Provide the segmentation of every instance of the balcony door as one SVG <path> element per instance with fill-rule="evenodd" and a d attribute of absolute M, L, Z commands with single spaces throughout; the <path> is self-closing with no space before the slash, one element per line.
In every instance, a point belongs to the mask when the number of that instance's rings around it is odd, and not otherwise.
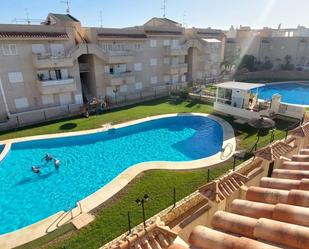
<path fill-rule="evenodd" d="M 62 44 L 52 44 L 50 45 L 51 51 L 51 55 L 55 57 L 64 55 L 64 45 Z"/>

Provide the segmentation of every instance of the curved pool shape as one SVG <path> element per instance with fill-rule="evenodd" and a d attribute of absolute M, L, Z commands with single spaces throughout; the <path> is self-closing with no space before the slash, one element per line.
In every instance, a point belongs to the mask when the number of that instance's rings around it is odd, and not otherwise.
<path fill-rule="evenodd" d="M 274 94 L 279 93 L 282 97 L 282 102 L 290 104 L 301 105 L 308 105 L 309 107 L 309 83 L 294 82 L 292 83 L 288 82 L 290 83 L 274 83 L 268 84 L 263 87 L 259 88 L 258 92 L 259 94 L 259 98 L 262 99 L 266 100 L 270 100 Z"/>
<path fill-rule="evenodd" d="M 223 140 L 223 128 L 217 121 L 203 116 L 176 116 L 157 119 L 117 129 L 92 134 L 30 141 L 12 144 L 11 149 L 0 164 L 0 210 L 2 218 L 0 222 L 0 234 L 7 233 L 37 222 L 62 210 L 66 211 L 76 206 L 76 202 L 90 195 L 111 181 L 130 166 L 143 162 L 152 161 L 191 161 L 211 156 L 221 151 Z M 47 152 L 62 162 L 59 171 L 55 170 L 53 162 L 45 163 L 42 159 Z M 33 165 L 42 167 L 40 176 L 35 174 L 30 170 Z"/>

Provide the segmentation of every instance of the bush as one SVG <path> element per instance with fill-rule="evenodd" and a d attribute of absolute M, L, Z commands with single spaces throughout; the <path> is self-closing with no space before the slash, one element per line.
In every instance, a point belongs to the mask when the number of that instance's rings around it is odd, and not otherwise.
<path fill-rule="evenodd" d="M 295 69 L 295 65 L 291 63 L 288 63 L 281 65 L 281 70 L 285 70 L 290 71 Z"/>
<path fill-rule="evenodd" d="M 187 99 L 190 91 L 190 88 L 188 87 L 184 87 L 186 88 L 182 88 L 179 92 L 179 94 L 178 94 L 181 99 Z"/>

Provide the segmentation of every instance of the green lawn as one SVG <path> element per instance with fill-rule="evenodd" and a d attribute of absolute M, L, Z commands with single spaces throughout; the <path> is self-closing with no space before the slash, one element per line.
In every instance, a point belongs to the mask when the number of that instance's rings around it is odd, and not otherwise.
<path fill-rule="evenodd" d="M 195 112 L 212 113 L 212 106 L 190 102 L 183 102 L 171 104 L 164 99 L 158 99 L 127 107 L 120 108 L 97 116 L 91 116 L 88 118 L 80 118 L 55 122 L 49 124 L 43 125 L 42 124 L 9 132 L 0 132 L 0 141 L 5 139 L 37 135 L 57 133 L 63 132 L 84 130 L 97 128 L 101 127 L 102 124 L 111 122 L 118 123 L 160 114 L 183 112 Z"/>
<path fill-rule="evenodd" d="M 27 248 L 65 248 L 69 249 L 74 248 L 97 248 L 123 233 L 127 230 L 127 212 L 130 211 L 131 215 L 132 227 L 138 224 L 142 221 L 141 217 L 141 208 L 136 205 L 135 200 L 146 192 L 150 197 L 149 202 L 146 203 L 146 216 L 150 217 L 172 204 L 173 198 L 173 188 L 176 187 L 176 196 L 178 200 L 191 193 L 199 187 L 207 182 L 207 169 L 200 170 L 180 172 L 170 171 L 162 171 L 158 170 L 145 172 L 140 175 L 124 190 L 102 207 L 95 211 L 96 220 L 88 226 L 78 231 L 72 230 L 72 227 L 67 226 L 30 244 L 20 247 L 24 249 Z M 81 130 L 100 127 L 103 123 L 110 122 L 121 122 L 153 115 L 168 113 L 185 112 L 191 112 L 212 113 L 212 106 L 192 101 L 185 101 L 178 103 L 170 103 L 164 99 L 150 101 L 137 105 L 116 110 L 97 116 L 93 116 L 87 119 L 78 119 L 63 121 L 51 124 L 24 129 L 13 132 L 1 133 L 0 139 L 5 139 L 13 137 L 69 131 L 62 127 L 70 127 L 72 131 L 77 130 Z M 256 140 L 256 130 L 247 126 L 235 125 L 230 118 L 224 118 L 233 125 L 238 142 L 238 149 L 243 149 L 250 150 Z M 232 167 L 232 162 L 230 161 L 223 164 L 218 168 L 211 170 L 210 179 L 213 179 L 221 175 Z M 291 124 L 285 121 L 277 121 L 277 129 L 275 134 L 276 139 L 283 138 L 285 134 L 283 130 Z M 260 140 L 259 147 L 263 146 L 269 143 L 270 138 L 269 134 L 264 134 Z M 47 244 L 46 241 L 56 238 L 56 239 Z M 67 233 L 57 238 L 60 234 Z"/>

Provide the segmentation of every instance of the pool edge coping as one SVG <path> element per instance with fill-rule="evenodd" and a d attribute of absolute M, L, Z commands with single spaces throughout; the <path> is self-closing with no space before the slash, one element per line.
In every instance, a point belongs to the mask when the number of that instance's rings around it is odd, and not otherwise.
<path fill-rule="evenodd" d="M 76 207 L 66 212 L 60 211 L 46 218 L 15 231 L 0 235 L 0 248 L 10 248 L 22 245 L 39 238 L 45 235 L 63 225 L 69 223 L 83 213 L 87 213 L 101 205 L 116 194 L 125 187 L 138 175 L 143 172 L 150 170 L 169 170 L 180 171 L 200 169 L 210 167 L 226 161 L 232 156 L 236 149 L 236 142 L 234 130 L 230 124 L 221 118 L 211 114 L 199 113 L 173 113 L 153 116 L 130 121 L 114 125 L 102 124 L 102 128 L 73 132 L 60 133 L 17 138 L 0 141 L 0 144 L 6 145 L 0 155 L 0 163 L 4 158 L 8 154 L 13 143 L 24 142 L 33 140 L 37 140 L 76 136 L 93 134 L 106 131 L 125 127 L 145 122 L 162 118 L 181 116 L 200 116 L 207 117 L 217 122 L 221 125 L 223 132 L 223 141 L 222 148 L 226 148 L 231 143 L 232 149 L 226 157 L 222 158 L 222 151 L 208 157 L 196 160 L 181 162 L 159 161 L 144 162 L 137 164 L 131 166 L 121 173 L 110 182 L 90 195 L 77 202 Z"/>

